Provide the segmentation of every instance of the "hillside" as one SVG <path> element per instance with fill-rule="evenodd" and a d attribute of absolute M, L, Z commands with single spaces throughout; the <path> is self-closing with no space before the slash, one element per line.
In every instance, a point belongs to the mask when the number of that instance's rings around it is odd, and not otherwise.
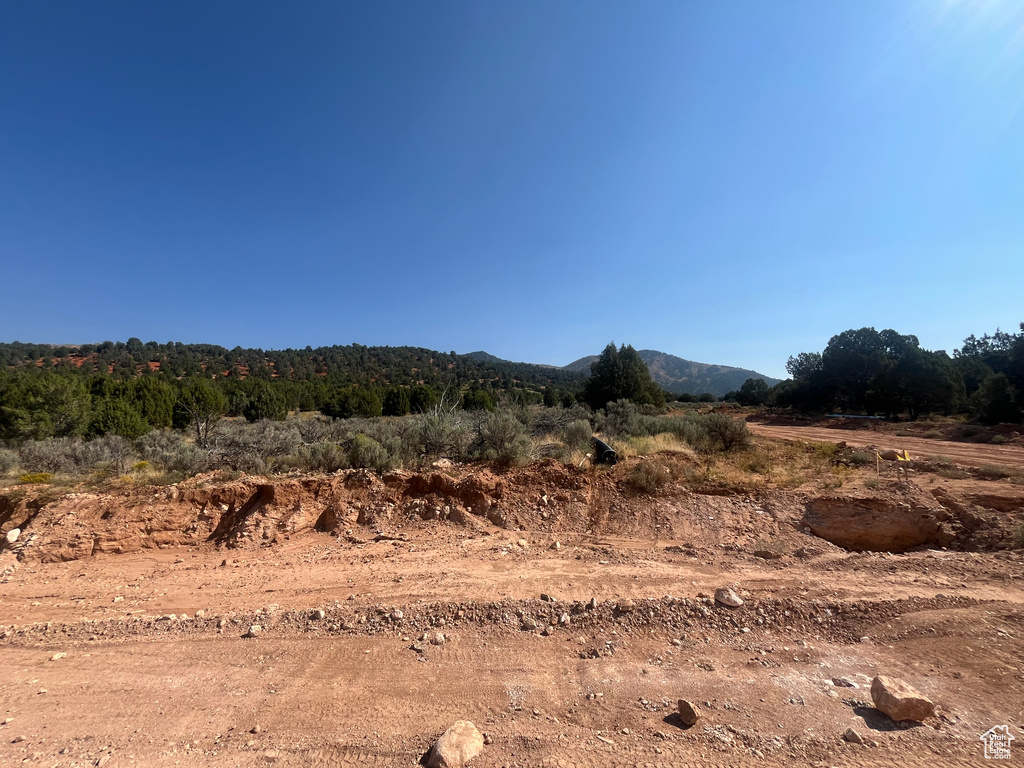
<path fill-rule="evenodd" d="M 639 354 L 647 365 L 654 381 L 670 392 L 698 394 L 707 392 L 719 397 L 733 390 L 738 390 L 748 378 L 762 378 L 771 387 L 780 380 L 746 369 L 695 362 L 655 350 L 639 350 Z M 589 373 L 591 363 L 597 359 L 598 355 L 590 355 L 565 366 L 562 370 Z"/>

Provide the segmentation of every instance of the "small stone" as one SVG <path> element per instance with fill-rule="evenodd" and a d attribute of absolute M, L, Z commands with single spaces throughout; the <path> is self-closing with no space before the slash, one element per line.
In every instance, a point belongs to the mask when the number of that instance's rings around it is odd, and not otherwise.
<path fill-rule="evenodd" d="M 223 629 L 225 628 L 227 624 L 227 620 L 223 618 L 219 618 L 217 622 L 217 628 L 219 629 Z"/>
<path fill-rule="evenodd" d="M 23 735 L 19 735 L 14 738 L 11 743 L 20 743 L 25 741 L 26 739 Z"/>
<path fill-rule="evenodd" d="M 525 539 L 520 539 L 517 541 L 517 545 L 521 548 L 525 549 L 529 547 L 529 542 Z"/>
<path fill-rule="evenodd" d="M 317 621 L 323 620 L 326 616 L 326 612 L 321 609 L 316 609 L 311 614 L 311 619 Z"/>
<path fill-rule="evenodd" d="M 900 679 L 884 676 L 877 676 L 872 680 L 871 691 L 872 699 L 876 708 L 886 714 L 894 721 L 922 721 L 934 714 L 934 703 L 911 686 Z"/>
<path fill-rule="evenodd" d="M 715 591 L 715 601 L 723 605 L 730 607 L 737 607 L 742 606 L 744 601 L 731 589 L 723 587 Z"/>
<path fill-rule="evenodd" d="M 618 612 L 623 613 L 629 613 L 635 610 L 635 604 L 633 600 L 628 599 L 626 600 L 620 601 L 617 605 Z"/>
<path fill-rule="evenodd" d="M 404 615 L 401 610 L 394 610 L 390 616 L 392 620 L 397 622 L 402 620 Z"/>
<path fill-rule="evenodd" d="M 50 657 L 50 661 L 56 661 L 63 658 L 67 657 L 67 652 L 59 652 Z"/>
<path fill-rule="evenodd" d="M 557 602 L 556 598 L 549 594 L 545 593 L 541 593 L 540 598 L 542 601 L 551 602 Z"/>
<path fill-rule="evenodd" d="M 205 610 L 201 609 L 195 612 L 195 618 L 200 619 L 201 619 L 205 618 L 206 614 Z"/>
<path fill-rule="evenodd" d="M 538 627 L 537 623 L 534 619 L 530 617 L 524 618 L 521 626 L 523 630 L 528 631 L 535 631 Z"/>
<path fill-rule="evenodd" d="M 848 742 L 854 744 L 863 745 L 864 741 L 861 735 L 854 729 L 850 727 L 843 733 L 843 739 Z"/>
<path fill-rule="evenodd" d="M 681 720 L 686 726 L 693 726 L 701 717 L 701 711 L 694 703 L 684 699 L 680 699 L 677 706 L 677 710 Z"/>
<path fill-rule="evenodd" d="M 560 542 L 556 541 L 551 544 L 550 548 L 554 550 L 560 550 L 562 546 Z"/>
<path fill-rule="evenodd" d="M 588 604 L 588 608 L 592 610 L 596 609 L 597 607 L 597 602 L 596 597 L 592 597 Z"/>
<path fill-rule="evenodd" d="M 488 733 L 483 733 L 483 741 L 484 745 L 489 745 L 493 744 L 493 737 Z"/>
<path fill-rule="evenodd" d="M 258 734 L 262 732 L 262 728 L 259 724 L 255 724 L 250 730 L 250 733 L 254 734 Z"/>
<path fill-rule="evenodd" d="M 429 642 L 433 645 L 438 646 L 443 645 L 446 641 L 445 635 L 439 632 L 432 637 L 431 637 Z"/>
<path fill-rule="evenodd" d="M 6 540 L 8 544 L 13 544 L 17 541 L 19 537 L 21 532 L 20 528 L 14 528 L 7 532 L 6 536 Z"/>
<path fill-rule="evenodd" d="M 559 617 L 558 624 L 562 626 L 568 626 L 570 623 L 570 617 L 568 613 L 562 613 Z"/>
<path fill-rule="evenodd" d="M 124 600 L 124 597 L 120 595 L 116 595 L 112 600 L 113 604 Z"/>
<path fill-rule="evenodd" d="M 428 756 L 427 763 L 427 768 L 462 768 L 482 752 L 485 741 L 483 736 L 473 723 L 469 721 L 457 721 L 441 735 Z"/>
<path fill-rule="evenodd" d="M 859 687 L 858 684 L 846 678 L 836 677 L 838 678 L 832 678 L 832 682 L 836 687 L 857 688 Z"/>
<path fill-rule="evenodd" d="M 247 631 L 243 636 L 245 638 L 254 638 L 261 634 L 263 629 L 259 624 L 253 624 L 255 625 L 250 625 Z"/>

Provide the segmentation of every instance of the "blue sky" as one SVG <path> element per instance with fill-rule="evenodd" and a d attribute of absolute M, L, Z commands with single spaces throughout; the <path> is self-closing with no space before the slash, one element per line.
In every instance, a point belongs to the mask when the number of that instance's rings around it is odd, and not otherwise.
<path fill-rule="evenodd" d="M 0 4 L 0 340 L 64 343 L 138 338 L 274 348 L 329 344 L 412 345 L 464 352 L 483 349 L 508 359 L 565 364 L 613 341 L 784 377 L 788 355 L 822 349 L 832 334 L 867 325 L 917 334 L 925 347 L 951 351 L 967 334 L 1016 329 L 1024 314 L 1024 9 L 1016 0 L 981 2 L 532 2 L 402 3 L 48 2 Z"/>

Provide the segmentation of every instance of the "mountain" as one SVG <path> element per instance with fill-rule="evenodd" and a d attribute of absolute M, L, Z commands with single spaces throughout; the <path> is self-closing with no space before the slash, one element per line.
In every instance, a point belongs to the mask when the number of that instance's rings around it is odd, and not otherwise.
<path fill-rule="evenodd" d="M 747 378 L 761 378 L 771 387 L 780 380 L 746 369 L 695 362 L 655 350 L 639 350 L 638 354 L 648 366 L 653 380 L 669 392 L 697 394 L 708 392 L 720 398 L 729 391 L 739 390 Z M 598 355 L 591 355 L 564 366 L 564 370 L 589 373 L 591 363 L 598 359 Z"/>

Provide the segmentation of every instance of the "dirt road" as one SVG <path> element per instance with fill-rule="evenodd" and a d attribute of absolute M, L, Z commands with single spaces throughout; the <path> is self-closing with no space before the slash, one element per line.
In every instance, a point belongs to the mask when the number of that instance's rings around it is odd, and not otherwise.
<path fill-rule="evenodd" d="M 884 487 L 871 498 L 890 505 L 880 519 L 928 504 L 929 515 L 959 514 L 979 531 L 961 530 L 958 549 L 923 546 L 903 555 L 846 551 L 812 534 L 802 523 L 807 491 L 702 495 L 677 482 L 653 497 L 622 491 L 616 466 L 596 495 L 583 478 L 542 468 L 498 477 L 489 514 L 505 527 L 428 495 L 400 495 L 441 482 L 406 476 L 382 482 L 355 472 L 329 478 L 238 481 L 230 485 L 31 497 L 17 489 L 0 516 L 4 530 L 25 514 L 22 561 L 0 554 L 0 763 L 54 766 L 415 766 L 442 731 L 460 718 L 474 721 L 490 741 L 474 766 L 956 766 L 985 764 L 979 735 L 1002 723 L 1024 744 L 1024 555 L 994 535 L 1002 516 L 1024 519 L 1016 485 L 987 496 L 946 481 L 932 489 Z M 937 703 L 937 715 L 923 724 L 896 724 L 873 708 L 868 686 L 876 673 L 903 678 Z M 704 717 L 687 729 L 673 712 L 680 697 L 696 702 Z M 469 468 L 451 493 L 478 492 L 487 478 Z M 746 602 L 733 610 L 714 602 L 715 589 L 732 586 Z M 337 517 L 330 533 L 314 530 L 329 511 Z M 866 745 L 845 742 L 847 728 L 858 730 Z"/>
<path fill-rule="evenodd" d="M 901 437 L 871 430 L 837 429 L 818 427 L 788 426 L 777 426 L 751 422 L 747 426 L 757 434 L 780 439 L 791 440 L 833 442 L 845 441 L 848 445 L 856 447 L 873 446 L 882 449 L 909 450 L 914 457 L 943 457 L 952 462 L 964 466 L 979 467 L 991 464 L 1024 470 L 1024 448 L 1018 446 L 968 443 L 928 439 L 917 437 Z"/>

